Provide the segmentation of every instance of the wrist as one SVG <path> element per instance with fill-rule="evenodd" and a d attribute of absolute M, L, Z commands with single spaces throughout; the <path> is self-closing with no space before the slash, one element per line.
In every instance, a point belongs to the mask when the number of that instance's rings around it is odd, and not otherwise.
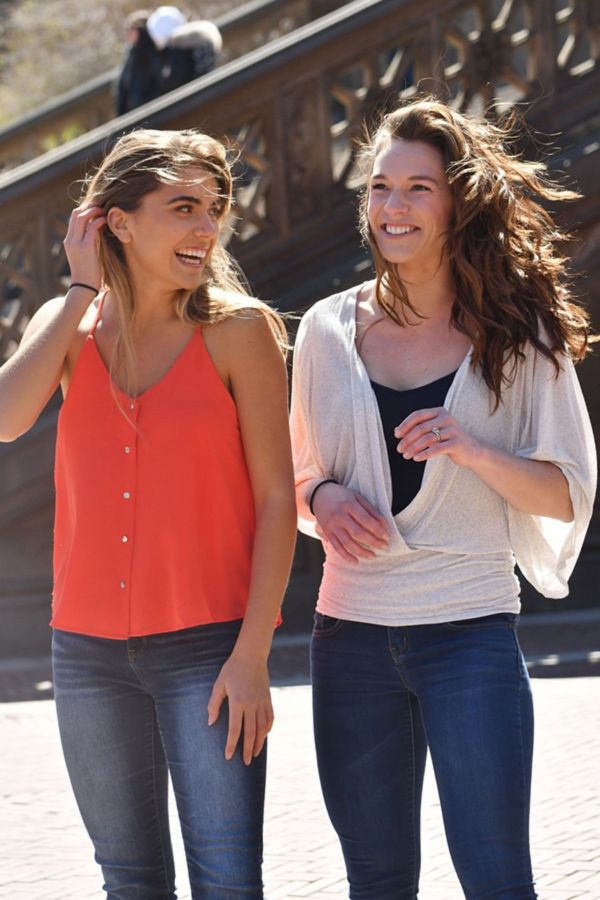
<path fill-rule="evenodd" d="M 257 647 L 256 645 L 252 646 L 237 642 L 231 653 L 230 658 L 243 664 L 255 667 L 267 666 L 271 645 L 270 639 L 267 644 Z"/>
<path fill-rule="evenodd" d="M 310 512 L 313 516 L 315 515 L 314 506 L 314 501 L 318 491 L 327 484 L 337 484 L 336 479 L 324 479 L 317 484 L 312 490 L 309 496 L 308 501 L 308 507 Z"/>
<path fill-rule="evenodd" d="M 67 293 L 74 291 L 83 293 L 84 292 L 91 293 L 94 297 L 98 294 L 100 289 L 93 284 L 91 279 L 89 280 L 72 280 L 67 290 Z"/>
<path fill-rule="evenodd" d="M 270 653 L 274 631 L 276 615 L 276 611 L 270 616 L 264 618 L 261 616 L 259 621 L 253 614 L 251 610 L 247 610 L 244 620 L 232 651 L 231 656 L 247 664 L 266 665 Z"/>
<path fill-rule="evenodd" d="M 493 465 L 494 448 L 487 444 L 481 441 L 472 439 L 469 456 L 464 466 L 477 475 L 483 474 L 491 463 Z"/>

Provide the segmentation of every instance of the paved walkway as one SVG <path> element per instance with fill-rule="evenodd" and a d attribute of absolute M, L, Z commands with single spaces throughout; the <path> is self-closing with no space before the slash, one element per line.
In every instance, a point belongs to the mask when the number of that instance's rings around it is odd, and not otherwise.
<path fill-rule="evenodd" d="M 70 791 L 60 753 L 52 701 L 0 703 L 0 857 L 0 897 L 6 900 L 82 900 L 103 897 L 98 873 Z M 537 718 L 532 830 L 534 863 L 540 900 L 600 900 L 600 677 L 533 679 Z M 340 854 L 321 801 L 312 746 L 309 689 L 304 683 L 273 689 L 277 723 L 271 738 L 265 845 L 266 900 L 294 900 L 300 898 L 331 900 L 347 896 Z M 462 896 L 448 858 L 433 777 L 428 770 L 424 800 L 423 830 L 424 836 L 421 896 L 424 900 L 459 900 Z M 180 840 L 177 836 L 177 855 L 181 900 L 189 897 Z"/>

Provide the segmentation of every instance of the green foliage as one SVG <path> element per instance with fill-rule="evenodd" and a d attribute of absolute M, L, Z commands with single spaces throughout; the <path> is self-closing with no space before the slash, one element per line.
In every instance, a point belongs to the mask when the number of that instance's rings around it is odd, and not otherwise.
<path fill-rule="evenodd" d="M 71 89 L 118 66 L 123 54 L 125 45 L 124 20 L 129 13 L 140 8 L 153 8 L 161 3 L 148 3 L 143 0 L 8 0 L 0 0 L 0 125 L 5 125 L 21 115 Z M 243 0 L 207 0 L 201 3 L 181 2 L 175 4 L 191 18 L 212 18 L 242 4 Z"/>

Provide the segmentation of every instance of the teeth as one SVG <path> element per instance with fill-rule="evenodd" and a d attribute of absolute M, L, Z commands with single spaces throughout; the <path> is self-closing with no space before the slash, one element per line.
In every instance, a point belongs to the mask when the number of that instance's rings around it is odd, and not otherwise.
<path fill-rule="evenodd" d="M 177 256 L 187 257 L 191 257 L 195 259 L 204 259 L 208 251 L 204 250 L 192 249 L 185 249 L 185 250 L 177 252 Z"/>
<path fill-rule="evenodd" d="M 384 226 L 386 233 L 393 235 L 398 235 L 407 234 L 416 230 L 415 226 L 394 226 L 388 224 Z"/>

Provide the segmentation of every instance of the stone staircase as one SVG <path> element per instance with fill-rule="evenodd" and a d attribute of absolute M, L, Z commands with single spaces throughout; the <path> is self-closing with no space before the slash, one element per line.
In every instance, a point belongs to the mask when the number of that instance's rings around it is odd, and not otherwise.
<path fill-rule="evenodd" d="M 600 271 L 597 168 L 600 157 L 600 117 L 598 113 L 598 6 L 586 0 L 571 0 L 562 10 L 554 0 L 403 0 L 353 0 L 318 18 L 308 19 L 293 31 L 222 65 L 218 70 L 119 119 L 106 121 L 67 143 L 0 173 L 0 360 L 9 357 L 33 312 L 46 298 L 62 291 L 67 273 L 61 243 L 79 179 L 115 135 L 142 124 L 164 128 L 198 127 L 235 141 L 240 151 L 235 233 L 230 245 L 257 294 L 286 311 L 304 310 L 318 298 L 364 278 L 369 265 L 356 233 L 356 189 L 360 181 L 355 164 L 355 141 L 364 120 L 398 96 L 410 97 L 418 87 L 447 96 L 458 107 L 475 111 L 518 103 L 533 127 L 559 136 L 551 164 L 579 187 L 584 198 L 568 207 L 563 220 L 575 233 L 570 251 L 577 267 L 587 271 L 578 284 L 598 322 Z M 52 469 L 56 400 L 28 435 L 0 449 L 0 656 L 47 653 L 52 519 Z M 286 606 L 286 628 L 304 627 L 314 599 L 321 559 L 317 542 L 300 539 Z M 596 516 L 573 583 L 571 605 L 586 606 L 597 604 L 595 589 L 600 573 L 600 522 Z M 580 375 L 598 434 L 600 407 L 595 389 L 600 373 L 597 358 L 583 364 Z M 526 592 L 527 609 L 551 610 L 556 605 Z"/>

